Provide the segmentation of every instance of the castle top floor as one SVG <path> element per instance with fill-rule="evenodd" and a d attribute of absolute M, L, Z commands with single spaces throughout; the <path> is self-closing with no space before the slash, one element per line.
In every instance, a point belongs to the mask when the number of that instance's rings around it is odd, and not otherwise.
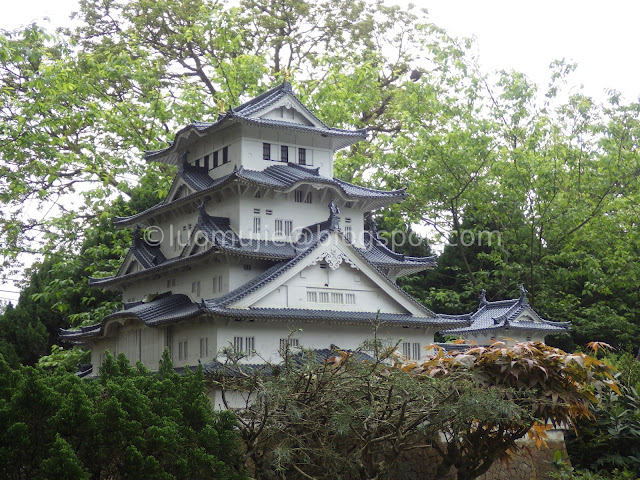
<path fill-rule="evenodd" d="M 178 165 L 185 162 L 197 167 L 205 167 L 212 178 L 219 178 L 241 168 L 260 171 L 278 163 L 292 163 L 313 167 L 321 176 L 333 178 L 333 155 L 335 151 L 365 139 L 367 133 L 363 130 L 345 130 L 329 127 L 308 110 L 294 94 L 289 83 L 285 83 L 251 100 L 220 115 L 215 122 L 195 122 L 178 131 L 173 143 L 165 149 L 146 153 L 145 158 L 149 161 Z"/>

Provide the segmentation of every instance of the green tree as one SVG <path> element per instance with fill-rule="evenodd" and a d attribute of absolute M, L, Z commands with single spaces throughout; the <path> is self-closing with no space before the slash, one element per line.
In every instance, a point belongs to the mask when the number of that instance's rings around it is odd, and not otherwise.
<path fill-rule="evenodd" d="M 435 448 L 441 455 L 437 476 L 444 479 L 453 469 L 460 480 L 476 478 L 486 472 L 492 464 L 517 449 L 516 441 L 528 434 L 541 445 L 544 441 L 546 425 L 550 422 L 570 425 L 579 419 L 590 416 L 589 406 L 595 399 L 591 389 L 609 386 L 616 390 L 611 367 L 593 357 L 583 354 L 570 355 L 539 343 L 517 344 L 513 349 L 500 344 L 447 355 L 441 353 L 420 364 L 397 362 L 390 367 L 395 348 L 385 348 L 376 341 L 362 349 L 373 354 L 363 359 L 362 352 L 348 353 L 336 350 L 320 357 L 316 351 L 284 351 L 283 363 L 258 369 L 243 364 L 227 351 L 228 363 L 214 383 L 227 395 L 242 391 L 246 402 L 237 411 L 240 432 L 246 446 L 246 454 L 256 478 L 386 478 L 393 473 L 400 456 L 425 447 Z"/>
<path fill-rule="evenodd" d="M 108 355 L 97 380 L 83 381 L 65 371 L 47 372 L 33 367 L 22 367 L 13 371 L 0 356 L 0 459 L 0 474 L 7 479 L 40 478 L 151 478 L 158 479 L 191 478 L 246 479 L 241 463 L 240 446 L 233 415 L 228 412 L 213 412 L 206 394 L 202 369 L 178 375 L 174 372 L 169 356 L 165 352 L 160 375 L 152 375 L 142 367 L 131 367 L 124 356 L 114 358 Z"/>

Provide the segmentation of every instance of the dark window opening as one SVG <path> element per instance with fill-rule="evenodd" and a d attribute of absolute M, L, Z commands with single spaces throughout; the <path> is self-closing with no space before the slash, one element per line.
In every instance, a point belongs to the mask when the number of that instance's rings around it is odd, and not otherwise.
<path fill-rule="evenodd" d="M 219 152 L 217 151 L 216 150 L 213 154 L 213 168 L 217 168 L 219 165 Z"/>
<path fill-rule="evenodd" d="M 225 164 L 229 163 L 228 152 L 228 146 L 224 146 L 226 147 L 223 147 L 223 164 Z"/>
<path fill-rule="evenodd" d="M 263 159 L 266 160 L 270 160 L 271 158 L 271 144 L 267 143 L 263 143 Z"/>
<path fill-rule="evenodd" d="M 304 148 L 299 148 L 298 151 L 298 158 L 299 162 L 297 162 L 301 165 L 306 165 L 306 149 Z"/>
<path fill-rule="evenodd" d="M 209 169 L 209 161 L 210 155 L 205 155 L 204 158 L 204 166 L 208 171 Z"/>
<path fill-rule="evenodd" d="M 282 147 L 281 145 L 281 156 L 280 160 L 283 162 L 287 162 L 289 161 L 288 156 L 288 147 L 283 145 Z"/>

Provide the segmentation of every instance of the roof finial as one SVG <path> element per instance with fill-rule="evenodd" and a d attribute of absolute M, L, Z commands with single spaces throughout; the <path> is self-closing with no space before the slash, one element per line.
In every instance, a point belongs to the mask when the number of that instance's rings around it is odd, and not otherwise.
<path fill-rule="evenodd" d="M 527 294 L 528 292 L 525 287 L 524 284 L 520 284 L 519 287 L 521 293 L 520 294 L 519 303 L 522 305 L 527 305 L 528 303 Z"/>
<path fill-rule="evenodd" d="M 204 217 L 208 215 L 206 211 L 206 205 L 210 199 L 210 197 L 209 196 L 205 196 L 202 201 L 198 208 L 199 208 L 200 216 Z"/>
<path fill-rule="evenodd" d="M 218 100 L 217 105 L 218 113 L 220 114 L 224 114 L 225 112 L 225 100 L 221 98 L 221 99 Z"/>
<path fill-rule="evenodd" d="M 340 217 L 337 215 L 341 212 L 332 199 L 328 205 L 330 211 L 329 220 L 329 224 L 331 231 L 339 228 Z"/>
<path fill-rule="evenodd" d="M 373 216 L 370 216 L 369 218 L 371 235 L 375 240 L 379 239 L 377 222 L 375 220 Z"/>
<path fill-rule="evenodd" d="M 480 308 L 488 303 L 486 299 L 486 290 L 484 289 L 482 289 L 480 295 L 479 294 L 479 298 Z"/>

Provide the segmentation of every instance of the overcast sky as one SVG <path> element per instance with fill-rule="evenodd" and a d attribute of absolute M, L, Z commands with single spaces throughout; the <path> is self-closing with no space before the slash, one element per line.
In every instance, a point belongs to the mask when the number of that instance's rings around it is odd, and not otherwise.
<path fill-rule="evenodd" d="M 569 84 L 584 85 L 584 93 L 603 99 L 608 89 L 619 90 L 628 101 L 637 101 L 640 94 L 640 64 L 636 57 L 640 43 L 638 39 L 638 22 L 640 18 L 640 0 L 612 0 L 604 1 L 582 0 L 538 0 L 534 1 L 512 0 L 416 0 L 414 4 L 427 8 L 434 23 L 448 30 L 452 36 L 476 37 L 476 48 L 484 71 L 515 69 L 528 75 L 535 81 L 544 85 L 547 79 L 548 66 L 553 60 L 565 58 L 580 65 Z M 48 16 L 52 27 L 68 24 L 70 14 L 77 6 L 77 0 L 1 0 L 0 29 L 11 29 Z M 4 291 L 14 287 L 0 284 L 0 297 L 18 297 Z M 409 0 L 390 0 L 394 3 L 407 4 Z"/>

